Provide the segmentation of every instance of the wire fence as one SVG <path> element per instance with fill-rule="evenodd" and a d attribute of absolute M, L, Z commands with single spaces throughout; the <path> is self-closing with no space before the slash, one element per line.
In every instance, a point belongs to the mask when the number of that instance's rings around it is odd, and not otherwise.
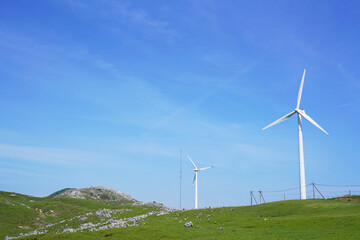
<path fill-rule="evenodd" d="M 306 185 L 306 193 L 307 199 L 329 199 L 343 196 L 360 195 L 360 185 L 334 185 L 315 183 L 311 183 Z M 286 200 L 300 199 L 300 187 L 291 188 L 276 190 L 265 190 L 251 191 L 250 194 L 251 201 L 251 205 L 267 202 Z"/>

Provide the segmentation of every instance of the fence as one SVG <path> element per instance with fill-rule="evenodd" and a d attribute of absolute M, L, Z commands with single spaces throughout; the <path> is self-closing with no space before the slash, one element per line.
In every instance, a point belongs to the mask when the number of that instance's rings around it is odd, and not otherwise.
<path fill-rule="evenodd" d="M 360 185 L 331 185 L 314 183 L 306 184 L 306 193 L 307 199 L 328 199 L 342 196 L 346 196 L 350 199 L 352 195 L 360 195 Z M 267 190 L 250 191 L 251 205 L 264 203 L 269 202 L 285 200 L 300 199 L 300 186 L 295 188 L 291 188 L 287 189 L 266 191 Z"/>

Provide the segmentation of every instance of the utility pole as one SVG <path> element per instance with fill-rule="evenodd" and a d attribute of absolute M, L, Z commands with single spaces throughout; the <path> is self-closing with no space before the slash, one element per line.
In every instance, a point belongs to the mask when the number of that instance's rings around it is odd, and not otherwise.
<path fill-rule="evenodd" d="M 349 201 L 351 201 L 351 190 L 349 190 Z"/>
<path fill-rule="evenodd" d="M 313 199 L 315 199 L 315 188 L 314 183 L 312 183 L 313 187 Z"/>
<path fill-rule="evenodd" d="M 252 199 L 253 201 L 252 196 L 252 191 L 250 191 L 251 201 L 251 207 L 253 204 L 253 202 Z"/>
<path fill-rule="evenodd" d="M 250 191 L 251 199 L 251 205 L 253 205 L 253 198 L 255 202 L 257 205 L 258 203 L 253 193 L 253 191 Z"/>
<path fill-rule="evenodd" d="M 314 183 L 313 186 L 319 193 L 322 197 L 324 200 L 325 198 L 319 190 L 315 185 Z"/>
<path fill-rule="evenodd" d="M 180 209 L 182 209 L 181 200 L 182 202 L 182 148 L 180 148 Z"/>
<path fill-rule="evenodd" d="M 259 191 L 259 195 L 260 203 L 261 205 L 261 191 Z"/>
<path fill-rule="evenodd" d="M 261 205 L 261 200 L 262 198 L 264 203 L 265 203 L 264 196 L 263 198 L 262 191 L 259 191 L 260 203 Z"/>

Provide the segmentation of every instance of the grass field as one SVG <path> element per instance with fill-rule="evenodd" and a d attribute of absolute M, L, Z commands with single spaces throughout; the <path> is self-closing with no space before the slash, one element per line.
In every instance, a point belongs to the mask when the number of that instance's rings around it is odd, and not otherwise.
<path fill-rule="evenodd" d="M 354 202 L 331 200 L 293 200 L 276 202 L 253 206 L 233 207 L 179 211 L 160 216 L 152 215 L 140 221 L 138 226 L 127 227 L 101 231 L 58 234 L 52 232 L 40 235 L 36 235 L 20 239 L 141 239 L 360 239 L 360 205 L 358 196 L 353 196 Z M 32 206 L 36 207 L 35 202 L 40 207 L 41 201 L 49 207 L 42 207 L 46 213 L 52 209 L 60 214 L 51 217 L 47 216 L 45 221 L 53 221 L 93 209 L 108 207 L 109 205 L 105 206 L 98 202 L 90 202 L 86 200 L 32 198 L 36 200 Z M 19 232 L 16 226 L 21 225 L 30 227 L 42 223 L 29 213 L 30 209 L 17 210 L 9 208 L 4 211 L 4 206 L 0 204 L 1 208 L 0 215 L 0 226 L 1 236 L 10 235 Z M 134 212 L 126 213 L 135 215 L 152 209 L 139 208 Z M 184 222 L 193 222 L 193 227 L 184 227 Z M 28 201 L 27 196 L 24 201 Z"/>

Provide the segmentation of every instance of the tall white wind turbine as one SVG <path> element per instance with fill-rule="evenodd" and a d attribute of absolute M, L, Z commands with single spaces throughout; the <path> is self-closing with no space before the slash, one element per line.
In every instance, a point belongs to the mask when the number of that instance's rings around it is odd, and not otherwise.
<path fill-rule="evenodd" d="M 193 182 L 193 186 L 195 183 L 195 209 L 199 208 L 198 207 L 197 190 L 197 175 L 199 171 L 205 170 L 211 168 L 213 168 L 213 166 L 202 168 L 198 169 L 194 163 L 188 155 L 187 156 L 189 160 L 190 160 L 194 167 L 194 173 L 195 171 Z"/>
<path fill-rule="evenodd" d="M 285 120 L 289 118 L 296 113 L 298 117 L 298 130 L 299 150 L 299 154 L 300 186 L 300 195 L 301 199 L 306 199 L 306 195 L 305 174 L 304 160 L 303 145 L 302 126 L 302 122 L 301 117 L 303 117 L 304 118 L 326 134 L 328 135 L 328 133 L 309 116 L 306 114 L 304 109 L 299 109 L 301 98 L 304 80 L 306 69 L 305 69 L 303 73 L 303 74 L 300 86 L 297 101 L 297 105 L 295 110 L 287 114 L 269 125 L 262 129 L 264 130 Z"/>

